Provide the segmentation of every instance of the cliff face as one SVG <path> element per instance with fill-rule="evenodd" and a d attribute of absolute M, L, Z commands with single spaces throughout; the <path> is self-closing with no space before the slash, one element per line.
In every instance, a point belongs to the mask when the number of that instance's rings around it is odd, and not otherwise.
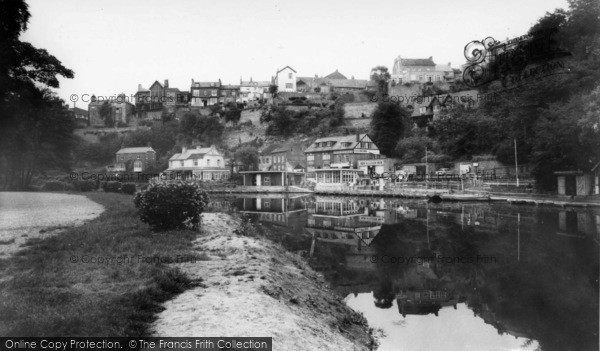
<path fill-rule="evenodd" d="M 321 275 L 315 272 L 298 256 L 265 238 L 235 235 L 234 231 L 239 225 L 239 220 L 225 213 L 204 213 L 202 231 L 195 242 L 195 247 L 210 254 L 202 261 L 178 264 L 179 268 L 191 278 L 202 280 L 202 285 L 187 291 L 164 304 L 165 310 L 161 312 L 152 327 L 155 336 L 224 336 L 273 337 L 273 350 L 368 350 L 374 348 L 374 341 L 370 333 L 365 319 L 345 305 L 340 297 L 336 296 L 326 285 Z"/>

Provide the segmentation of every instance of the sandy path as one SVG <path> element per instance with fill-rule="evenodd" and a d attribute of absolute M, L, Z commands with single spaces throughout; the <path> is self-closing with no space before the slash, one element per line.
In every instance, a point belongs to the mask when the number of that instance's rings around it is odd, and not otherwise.
<path fill-rule="evenodd" d="M 231 217 L 222 213 L 204 213 L 203 218 L 203 232 L 195 242 L 195 247 L 209 255 L 210 260 L 179 264 L 178 267 L 193 279 L 202 279 L 203 286 L 188 290 L 164 304 L 165 308 L 151 328 L 156 336 L 183 337 L 201 336 L 206 337 L 273 337 L 273 350 L 365 350 L 366 321 L 352 311 L 326 287 L 322 277 L 313 271 L 297 256 L 266 240 L 232 234 L 237 222 Z M 353 341 L 361 338 L 361 342 Z"/>
<path fill-rule="evenodd" d="M 0 258 L 4 258 L 15 253 L 23 243 L 32 238 L 38 238 L 55 234 L 64 228 L 83 224 L 83 222 L 94 218 L 104 211 L 104 207 L 90 200 L 86 196 L 55 193 L 21 192 L 0 192 Z"/>

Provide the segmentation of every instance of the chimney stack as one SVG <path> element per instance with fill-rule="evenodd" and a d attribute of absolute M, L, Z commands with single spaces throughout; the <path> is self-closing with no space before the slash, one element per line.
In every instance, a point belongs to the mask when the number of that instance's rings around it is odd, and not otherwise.
<path fill-rule="evenodd" d="M 141 91 L 142 89 L 142 85 L 140 84 L 138 84 L 138 91 Z"/>
<path fill-rule="evenodd" d="M 169 87 L 169 83 L 168 79 L 165 79 L 164 82 L 164 88 L 168 88 Z"/>
<path fill-rule="evenodd" d="M 182 146 L 182 153 L 186 153 L 187 151 L 187 147 L 186 146 Z"/>

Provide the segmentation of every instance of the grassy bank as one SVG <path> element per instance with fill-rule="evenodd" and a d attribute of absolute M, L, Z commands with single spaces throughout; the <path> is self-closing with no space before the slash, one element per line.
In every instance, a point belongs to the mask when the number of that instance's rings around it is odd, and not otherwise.
<path fill-rule="evenodd" d="M 161 310 L 160 304 L 188 288 L 198 284 L 200 279 L 192 281 L 167 262 L 186 260 L 204 260 L 205 254 L 193 249 L 192 242 L 198 233 L 191 231 L 172 231 L 161 233 L 154 233 L 138 219 L 131 195 L 94 192 L 86 194 L 90 199 L 104 206 L 105 210 L 99 217 L 79 227 L 69 228 L 55 236 L 39 240 L 30 240 L 24 248 L 11 258 L 0 260 L 0 335 L 25 336 L 148 336 L 148 325 Z"/>

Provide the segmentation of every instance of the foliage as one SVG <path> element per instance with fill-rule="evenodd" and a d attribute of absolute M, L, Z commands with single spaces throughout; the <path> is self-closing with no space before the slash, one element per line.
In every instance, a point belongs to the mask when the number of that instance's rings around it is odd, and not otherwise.
<path fill-rule="evenodd" d="M 241 114 L 242 110 L 238 108 L 237 104 L 232 104 L 227 107 L 227 108 L 224 113 L 225 122 L 230 122 L 235 126 L 237 125 L 241 117 Z"/>
<path fill-rule="evenodd" d="M 140 217 L 142 221 L 150 225 L 154 230 L 161 231 L 175 229 L 183 229 L 187 227 L 198 229 L 200 225 L 201 215 L 209 201 L 207 193 L 197 184 L 193 183 L 178 182 L 176 183 L 158 183 L 150 185 L 146 190 L 136 194 L 134 201 L 135 206 L 139 209 Z"/>
<path fill-rule="evenodd" d="M 73 190 L 73 185 L 69 183 L 65 182 L 57 181 L 49 181 L 44 184 L 42 188 L 45 191 L 64 191 Z"/>
<path fill-rule="evenodd" d="M 371 69 L 370 78 L 371 80 L 376 82 L 378 87 L 378 93 L 381 95 L 386 94 L 388 90 L 387 84 L 391 77 L 390 73 L 388 72 L 388 68 L 384 66 L 376 66 Z"/>
<path fill-rule="evenodd" d="M 437 152 L 438 148 L 437 143 L 434 139 L 430 138 L 424 130 L 416 129 L 412 131 L 410 136 L 400 139 L 396 146 L 396 155 L 405 163 L 410 163 L 421 162 L 421 158 L 425 156 L 425 147 L 428 151 Z"/>
<path fill-rule="evenodd" d="M 106 181 L 108 182 L 103 182 L 101 186 L 104 192 L 119 192 L 121 191 L 122 183 L 118 181 Z"/>
<path fill-rule="evenodd" d="M 242 170 L 254 170 L 258 169 L 259 158 L 259 154 L 257 148 L 252 146 L 247 145 L 243 146 L 236 150 L 233 157 L 236 163 L 240 168 Z"/>
<path fill-rule="evenodd" d="M 111 128 L 115 126 L 115 121 L 112 115 L 112 111 L 111 107 L 108 102 L 109 101 L 104 101 L 98 110 L 98 113 L 100 117 L 104 122 L 105 126 Z"/>
<path fill-rule="evenodd" d="M 72 182 L 72 186 L 73 185 L 75 190 L 78 191 L 83 192 L 87 192 L 97 190 L 98 186 L 97 182 L 93 180 L 77 180 Z"/>
<path fill-rule="evenodd" d="M 241 220 L 238 226 L 233 230 L 234 234 L 242 236 L 250 236 L 254 237 L 258 235 L 258 230 L 256 226 L 254 224 L 251 217 L 246 214 L 241 215 Z"/>
<path fill-rule="evenodd" d="M 115 153 L 120 149 L 123 142 L 123 137 L 118 133 L 115 132 L 104 135 L 99 138 L 99 142 L 95 143 L 88 142 L 82 139 L 77 142 L 74 152 L 75 158 L 78 162 L 91 162 L 95 164 L 100 164 L 104 165 L 113 161 L 115 157 Z"/>
<path fill-rule="evenodd" d="M 74 125 L 67 108 L 62 101 L 51 93 L 47 88 L 59 88 L 58 76 L 74 78 L 73 71 L 63 66 L 61 62 L 45 50 L 36 48 L 30 44 L 19 40 L 20 34 L 26 30 L 30 15 L 27 4 L 22 0 L 1 1 L 0 22 L 0 93 L 0 175 L 3 179 L 3 189 L 24 189 L 28 187 L 34 174 L 53 168 L 68 168 L 71 160 L 70 153 L 74 145 L 72 134 Z"/>
<path fill-rule="evenodd" d="M 370 126 L 370 135 L 373 141 L 379 148 L 381 153 L 389 157 L 395 156 L 396 152 L 396 147 L 398 140 L 408 132 L 408 129 L 411 124 L 410 119 L 410 112 L 395 103 L 384 102 L 380 102 L 373 114 Z"/>
<path fill-rule="evenodd" d="M 121 186 L 121 192 L 127 194 L 131 195 L 135 194 L 136 190 L 136 184 L 134 183 L 126 183 Z"/>

